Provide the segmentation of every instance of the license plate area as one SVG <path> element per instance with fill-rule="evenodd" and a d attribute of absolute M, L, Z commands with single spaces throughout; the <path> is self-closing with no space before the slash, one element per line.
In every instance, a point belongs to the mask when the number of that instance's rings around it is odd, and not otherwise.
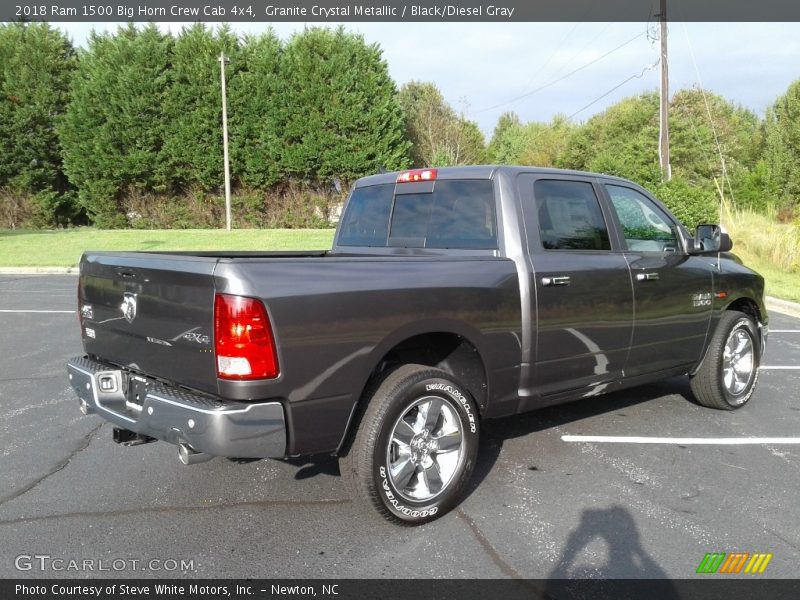
<path fill-rule="evenodd" d="M 128 374 L 128 386 L 126 396 L 126 408 L 136 413 L 140 413 L 144 401 L 152 384 L 145 378 L 137 375 Z"/>

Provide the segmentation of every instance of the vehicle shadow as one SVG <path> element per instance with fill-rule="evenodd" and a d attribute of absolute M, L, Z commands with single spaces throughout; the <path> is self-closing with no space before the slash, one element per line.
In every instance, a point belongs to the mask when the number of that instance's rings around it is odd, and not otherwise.
<path fill-rule="evenodd" d="M 676 394 L 683 397 L 687 402 L 694 403 L 687 377 L 678 377 L 658 382 L 591 398 L 489 421 L 482 423 L 480 450 L 472 479 L 466 497 L 474 492 L 493 469 L 505 441 L 602 414 L 618 411 L 667 395 Z M 339 476 L 338 457 L 320 454 L 293 458 L 275 459 L 295 467 L 294 480 L 304 480 L 320 475 Z M 262 459 L 230 459 L 235 462 L 246 463 Z M 536 470 L 536 466 L 532 465 L 530 470 Z"/>
<path fill-rule="evenodd" d="M 284 462 L 297 467 L 297 471 L 294 474 L 294 480 L 302 480 L 311 478 L 320 475 L 340 476 L 340 474 L 337 457 L 329 455 L 313 455 L 300 457 L 284 459 Z"/>
<path fill-rule="evenodd" d="M 586 398 L 567 403 L 507 417 L 482 422 L 480 451 L 467 496 L 474 492 L 493 469 L 501 452 L 505 441 L 603 414 L 618 411 L 668 395 L 677 395 L 683 397 L 688 403 L 696 404 L 686 377 L 675 377 L 661 381 L 590 398 Z M 536 471 L 537 466 L 533 464 L 529 468 Z"/>

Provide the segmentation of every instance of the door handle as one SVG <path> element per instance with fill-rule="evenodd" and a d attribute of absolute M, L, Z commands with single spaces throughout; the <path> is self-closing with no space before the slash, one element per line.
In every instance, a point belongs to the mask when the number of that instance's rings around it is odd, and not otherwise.
<path fill-rule="evenodd" d="M 651 272 L 647 273 L 637 273 L 636 276 L 637 281 L 651 281 L 659 279 L 659 274 L 656 272 Z"/>
<path fill-rule="evenodd" d="M 556 277 L 542 277 L 541 281 L 544 286 L 560 286 L 569 285 L 571 280 L 569 276 L 560 276 Z"/>

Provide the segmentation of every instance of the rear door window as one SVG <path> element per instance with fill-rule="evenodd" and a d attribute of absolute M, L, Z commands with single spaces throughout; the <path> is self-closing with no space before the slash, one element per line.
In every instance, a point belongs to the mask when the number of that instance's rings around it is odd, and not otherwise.
<path fill-rule="evenodd" d="M 534 182 L 534 197 L 538 219 L 541 242 L 544 249 L 549 250 L 611 250 L 610 239 L 597 196 L 591 183 L 587 182 L 566 180 L 549 180 L 541 179 Z"/>

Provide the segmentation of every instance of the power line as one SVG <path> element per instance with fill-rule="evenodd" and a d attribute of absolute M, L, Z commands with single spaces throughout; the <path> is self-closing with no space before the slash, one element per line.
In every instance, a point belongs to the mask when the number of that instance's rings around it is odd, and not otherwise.
<path fill-rule="evenodd" d="M 524 87 L 526 88 L 531 85 L 540 74 L 543 73 L 546 68 L 559 51 L 564 44 L 572 35 L 581 23 L 580 22 L 576 22 L 568 33 L 563 37 L 559 43 L 550 54 L 547 59 L 528 80 Z"/>
<path fill-rule="evenodd" d="M 486 112 L 518 101 L 527 98 L 556 84 L 600 61 L 645 35 L 645 31 L 640 33 L 605 53 L 558 78 L 542 85 L 531 91 L 501 103 L 473 112 L 472 116 Z"/>
<path fill-rule="evenodd" d="M 565 62 L 551 74 L 551 77 L 556 77 L 568 67 L 572 64 L 575 59 L 581 56 L 584 51 L 598 40 L 614 23 L 608 23 L 595 35 L 590 39 L 576 52 Z"/>
<path fill-rule="evenodd" d="M 735 207 L 735 199 L 732 185 L 727 173 L 727 169 L 724 157 L 718 135 L 713 119 L 709 103 L 702 82 L 694 51 L 688 33 L 685 23 L 683 23 L 683 28 L 685 37 L 690 53 L 701 93 L 704 103 L 716 146 L 720 158 L 722 181 L 722 191 L 727 181 L 732 203 Z M 722 200 L 725 198 L 721 198 L 720 207 L 720 218 L 722 214 Z"/>
<path fill-rule="evenodd" d="M 567 117 L 567 119 L 571 119 L 578 114 L 595 104 L 633 79 L 638 79 L 643 77 L 646 72 L 651 70 L 660 64 L 658 60 L 656 62 L 643 68 L 641 72 L 633 75 L 627 78 L 587 104 L 572 114 Z"/>

